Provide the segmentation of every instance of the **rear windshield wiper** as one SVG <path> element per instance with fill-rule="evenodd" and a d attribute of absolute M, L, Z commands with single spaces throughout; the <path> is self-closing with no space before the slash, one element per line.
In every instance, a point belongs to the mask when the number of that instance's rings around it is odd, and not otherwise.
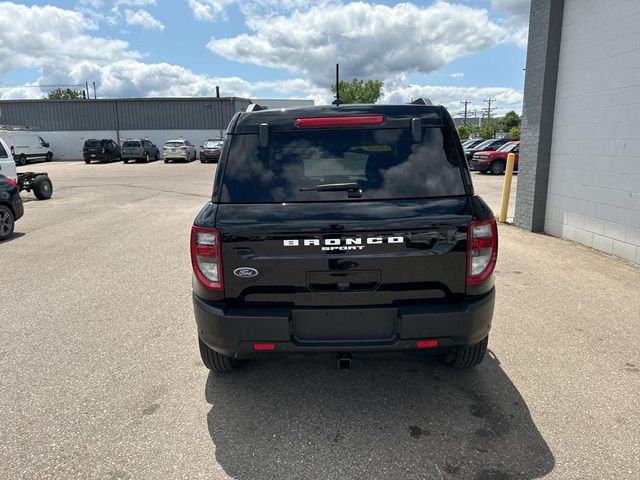
<path fill-rule="evenodd" d="M 299 188 L 299 191 L 310 191 L 327 192 L 348 191 L 348 198 L 358 198 L 362 196 L 362 191 L 357 183 L 335 183 L 331 184 L 320 184 L 313 187 L 305 187 Z"/>

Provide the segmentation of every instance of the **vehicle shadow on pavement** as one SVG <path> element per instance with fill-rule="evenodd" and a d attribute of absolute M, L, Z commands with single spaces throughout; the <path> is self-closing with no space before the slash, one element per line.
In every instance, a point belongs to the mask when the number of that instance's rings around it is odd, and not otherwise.
<path fill-rule="evenodd" d="M 209 374 L 205 390 L 206 401 L 213 405 L 208 415 L 208 428 L 215 447 L 216 460 L 228 475 L 236 479 L 264 479 L 337 478 L 342 479 L 413 478 L 498 480 L 539 478 L 553 470 L 556 461 L 533 421 L 523 399 L 494 356 L 488 355 L 479 367 L 465 371 L 456 371 L 440 365 L 433 357 L 395 355 L 391 357 L 356 359 L 351 372 L 337 372 L 335 359 L 323 358 L 252 362 L 230 375 Z"/>

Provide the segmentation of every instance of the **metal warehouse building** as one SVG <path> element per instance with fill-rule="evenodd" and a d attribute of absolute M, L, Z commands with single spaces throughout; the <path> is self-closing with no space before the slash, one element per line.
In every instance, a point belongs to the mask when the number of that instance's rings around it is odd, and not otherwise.
<path fill-rule="evenodd" d="M 208 138 L 221 138 L 224 130 L 234 114 L 247 108 L 251 100 L 233 97 L 200 97 L 196 98 L 149 98 L 80 100 L 0 100 L 0 125 L 25 126 L 39 133 L 50 143 L 55 159 L 82 159 L 81 151 L 84 141 L 89 138 L 111 138 L 119 143 L 128 138 L 147 138 L 159 146 L 168 140 L 182 137 L 199 146 Z"/>
<path fill-rule="evenodd" d="M 543 232 L 580 243 L 640 264 L 640 107 L 640 2 L 633 0 L 606 2 L 575 0 L 536 0 L 531 3 L 529 36 L 524 97 L 521 154 L 515 217 L 514 224 L 532 231 Z"/>

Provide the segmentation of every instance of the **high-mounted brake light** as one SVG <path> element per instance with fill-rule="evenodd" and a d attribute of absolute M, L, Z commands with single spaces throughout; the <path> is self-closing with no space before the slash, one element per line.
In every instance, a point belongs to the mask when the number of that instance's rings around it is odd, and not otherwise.
<path fill-rule="evenodd" d="M 191 233 L 191 251 L 192 267 L 197 279 L 208 289 L 212 291 L 223 291 L 222 262 L 220 233 L 217 229 L 204 227 L 193 226 Z"/>
<path fill-rule="evenodd" d="M 494 270 L 497 260 L 498 242 L 497 227 L 495 219 L 490 220 L 472 221 L 468 227 L 467 277 L 467 285 L 476 285 L 481 283 L 487 279 Z"/>
<path fill-rule="evenodd" d="M 322 127 L 345 126 L 356 126 L 379 125 L 384 122 L 384 115 L 373 115 L 371 116 L 356 116 L 332 117 L 299 118 L 295 120 L 295 126 L 299 128 L 313 128 Z"/>

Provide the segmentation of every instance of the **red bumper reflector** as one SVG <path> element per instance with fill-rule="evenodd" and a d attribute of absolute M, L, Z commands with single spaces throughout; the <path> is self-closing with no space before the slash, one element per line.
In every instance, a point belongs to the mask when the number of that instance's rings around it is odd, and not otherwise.
<path fill-rule="evenodd" d="M 371 116 L 356 116 L 332 117 L 299 118 L 295 120 L 295 126 L 299 128 L 314 128 L 321 127 L 344 126 L 354 126 L 379 125 L 384 122 L 384 115 L 373 115 Z"/>
<path fill-rule="evenodd" d="M 431 348 L 438 347 L 439 343 L 438 340 L 434 339 L 431 339 L 427 340 L 420 340 L 416 341 L 416 347 L 419 348 Z"/>
<path fill-rule="evenodd" d="M 256 351 L 271 351 L 275 350 L 275 344 L 273 343 L 254 343 L 252 348 Z"/>

